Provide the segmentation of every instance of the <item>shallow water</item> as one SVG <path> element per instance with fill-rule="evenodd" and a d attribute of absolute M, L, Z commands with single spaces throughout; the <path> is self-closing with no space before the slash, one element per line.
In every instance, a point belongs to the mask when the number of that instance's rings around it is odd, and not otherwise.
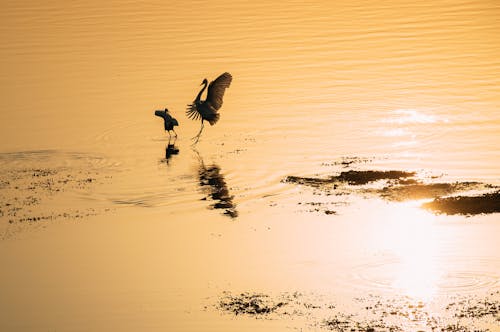
<path fill-rule="evenodd" d="M 6 2 L 0 14 L 1 56 L 0 168 L 1 172 L 0 241 L 0 290 L 0 326 L 2 330 L 254 330 L 325 329 L 321 322 L 324 312 L 313 311 L 292 319 L 255 320 L 221 313 L 215 306 L 224 292 L 261 292 L 274 296 L 301 292 L 323 304 L 334 303 L 340 312 L 359 312 L 357 299 L 372 295 L 395 301 L 423 302 L 429 315 L 446 316 L 445 306 L 458 298 L 483 297 L 500 289 L 499 214 L 439 216 L 420 208 L 421 201 L 393 202 L 359 190 L 325 191 L 282 181 L 288 176 L 327 177 L 348 170 L 414 170 L 422 180 L 438 182 L 473 181 L 500 186 L 500 118 L 499 5 L 493 1 L 439 1 L 425 4 L 406 1 L 369 2 L 363 1 L 261 3 L 233 1 L 167 3 L 126 1 L 92 2 Z M 190 139 L 200 127 L 183 115 L 186 105 L 194 99 L 205 76 L 211 80 L 227 70 L 235 77 L 225 96 L 219 123 L 205 127 L 200 143 L 193 149 Z M 179 138 L 170 142 L 153 110 L 167 107 L 179 121 Z M 396 322 L 408 329 L 430 330 L 429 324 L 402 320 Z M 495 331 L 499 328 L 489 321 L 480 323 Z M 25 222 L 34 216 L 43 220 Z"/>

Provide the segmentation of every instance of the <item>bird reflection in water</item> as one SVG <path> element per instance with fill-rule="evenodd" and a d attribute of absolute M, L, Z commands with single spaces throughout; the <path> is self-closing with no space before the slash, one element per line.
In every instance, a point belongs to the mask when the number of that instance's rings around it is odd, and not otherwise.
<path fill-rule="evenodd" d="M 172 143 L 171 139 L 170 137 L 167 145 L 165 149 L 165 160 L 168 165 L 172 156 L 174 155 L 178 155 L 179 153 L 179 149 L 175 144 L 176 139 L 175 137 Z"/>
<path fill-rule="evenodd" d="M 200 161 L 199 174 L 199 183 L 203 191 L 207 193 L 207 197 L 203 198 L 203 200 L 211 199 L 216 202 L 210 205 L 210 207 L 216 209 L 221 209 L 226 210 L 222 213 L 232 218 L 236 218 L 239 215 L 236 209 L 236 205 L 233 201 L 234 196 L 230 194 L 227 184 L 222 174 L 219 166 L 215 164 L 208 166 L 205 165 L 199 153 L 195 150 L 198 155 Z"/>

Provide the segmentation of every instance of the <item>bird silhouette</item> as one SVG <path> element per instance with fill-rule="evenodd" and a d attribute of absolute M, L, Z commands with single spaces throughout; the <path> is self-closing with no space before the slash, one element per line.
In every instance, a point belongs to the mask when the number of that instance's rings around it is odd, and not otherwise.
<path fill-rule="evenodd" d="M 156 110 L 154 114 L 164 119 L 164 128 L 168 133 L 170 138 L 171 136 L 170 132 L 172 129 L 173 133 L 174 131 L 175 137 L 177 137 L 177 133 L 175 132 L 174 127 L 179 125 L 178 121 L 170 115 L 169 111 L 166 107 L 165 110 Z"/>
<path fill-rule="evenodd" d="M 225 72 L 209 84 L 207 79 L 205 78 L 201 84 L 205 86 L 201 89 L 193 103 L 188 105 L 186 113 L 188 117 L 193 120 L 197 120 L 201 118 L 201 126 L 200 130 L 196 136 L 191 139 L 196 139 L 194 143 L 195 145 L 197 143 L 204 127 L 204 120 L 208 121 L 213 126 L 220 118 L 218 111 L 222 107 L 225 89 L 229 87 L 233 78 L 229 72 Z M 208 85 L 207 96 L 204 102 L 200 100 L 202 94 L 207 87 Z"/>

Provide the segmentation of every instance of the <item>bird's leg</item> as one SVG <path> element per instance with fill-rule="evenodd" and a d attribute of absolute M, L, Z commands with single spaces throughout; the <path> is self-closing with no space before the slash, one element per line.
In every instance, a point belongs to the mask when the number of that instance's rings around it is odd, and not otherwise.
<path fill-rule="evenodd" d="M 172 131 L 174 132 L 176 139 L 178 135 L 177 134 L 173 128 Z"/>
<path fill-rule="evenodd" d="M 171 135 L 170 130 L 167 131 L 169 135 L 169 141 L 171 137 Z"/>
<path fill-rule="evenodd" d="M 202 118 L 201 126 L 200 130 L 196 137 L 199 138 L 201 134 L 203 129 L 204 129 L 204 123 Z"/>
<path fill-rule="evenodd" d="M 195 145 L 199 140 L 199 138 L 201 134 L 204 127 L 203 118 L 202 120 L 201 127 L 199 133 L 194 137 L 191 139 L 196 139 L 194 143 Z"/>

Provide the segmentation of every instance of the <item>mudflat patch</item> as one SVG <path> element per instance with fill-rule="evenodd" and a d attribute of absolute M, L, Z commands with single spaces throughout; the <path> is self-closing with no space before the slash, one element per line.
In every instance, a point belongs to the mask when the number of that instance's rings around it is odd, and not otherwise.
<path fill-rule="evenodd" d="M 490 192 L 498 187 L 490 184 L 472 181 L 436 182 L 436 177 L 423 177 L 413 171 L 397 170 L 350 170 L 340 172 L 339 174 L 326 177 L 313 177 L 287 176 L 282 182 L 308 186 L 314 188 L 315 192 L 329 196 L 339 196 L 356 194 L 369 197 L 373 195 L 392 202 L 427 199 L 435 199 L 431 202 L 425 203 L 423 207 L 438 213 L 471 215 L 485 213 L 493 213 L 500 212 L 500 191 Z M 450 196 L 475 190 L 476 196 Z M 305 205 L 326 205 L 326 202 L 301 202 Z M 322 210 L 318 207 L 309 210 L 310 212 Z M 328 212 L 332 210 L 321 209 L 327 214 L 337 214 Z"/>
<path fill-rule="evenodd" d="M 459 318 L 479 319 L 490 318 L 499 323 L 500 325 L 500 291 L 497 291 L 490 294 L 487 297 L 478 299 L 479 298 L 465 298 L 455 302 L 450 303 L 446 308 L 454 313 L 454 317 Z"/>
<path fill-rule="evenodd" d="M 27 152 L 6 153 L 0 155 L 0 238 L 8 237 L 26 226 L 57 219 L 78 219 L 102 213 L 105 209 L 89 199 L 83 199 L 91 196 L 96 187 L 110 180 L 112 175 L 104 169 L 100 158 L 74 153 L 64 153 L 56 151 L 31 151 Z"/>
<path fill-rule="evenodd" d="M 243 293 L 236 295 L 226 294 L 220 299 L 218 307 L 222 310 L 237 315 L 253 315 L 255 316 L 268 314 L 276 312 L 278 309 L 287 305 L 289 301 L 283 298 L 281 299 L 272 299 L 269 295 L 258 293 Z"/>
<path fill-rule="evenodd" d="M 225 292 L 216 306 L 218 310 L 237 316 L 241 315 L 250 316 L 257 318 L 295 320 L 300 322 L 295 328 L 309 330 L 368 332 L 414 331 L 480 332 L 493 331 L 488 327 L 495 326 L 500 321 L 499 314 L 498 291 L 484 298 L 464 297 L 454 302 L 448 303 L 440 303 L 438 307 L 406 296 L 384 297 L 370 294 L 364 297 L 355 298 L 352 306 L 345 307 L 340 303 L 336 303 L 327 297 L 313 294 L 291 293 L 284 293 L 273 296 L 261 293 L 247 292 L 235 295 Z"/>
<path fill-rule="evenodd" d="M 289 176 L 283 181 L 292 183 L 310 185 L 315 186 L 332 185 L 346 183 L 350 185 L 362 185 L 381 180 L 390 180 L 413 177 L 417 173 L 413 172 L 410 172 L 394 170 L 383 171 L 373 170 L 360 171 L 356 170 L 351 170 L 347 171 L 344 171 L 337 175 L 326 178 L 317 178 L 307 177 Z"/>
<path fill-rule="evenodd" d="M 496 213 L 500 212 L 500 190 L 492 193 L 487 193 L 475 196 L 460 196 L 437 198 L 430 202 L 424 203 L 423 207 L 437 213 L 442 213 L 451 215 L 455 214 L 470 215 L 492 213 Z"/>
<path fill-rule="evenodd" d="M 373 191 L 381 197 L 388 200 L 395 201 L 399 201 L 416 200 L 430 198 L 435 198 L 469 190 L 485 190 L 488 186 L 485 184 L 477 182 L 464 182 L 442 183 L 428 183 L 418 182 L 409 184 L 403 183 L 399 183 L 387 186 L 383 188 Z"/>

